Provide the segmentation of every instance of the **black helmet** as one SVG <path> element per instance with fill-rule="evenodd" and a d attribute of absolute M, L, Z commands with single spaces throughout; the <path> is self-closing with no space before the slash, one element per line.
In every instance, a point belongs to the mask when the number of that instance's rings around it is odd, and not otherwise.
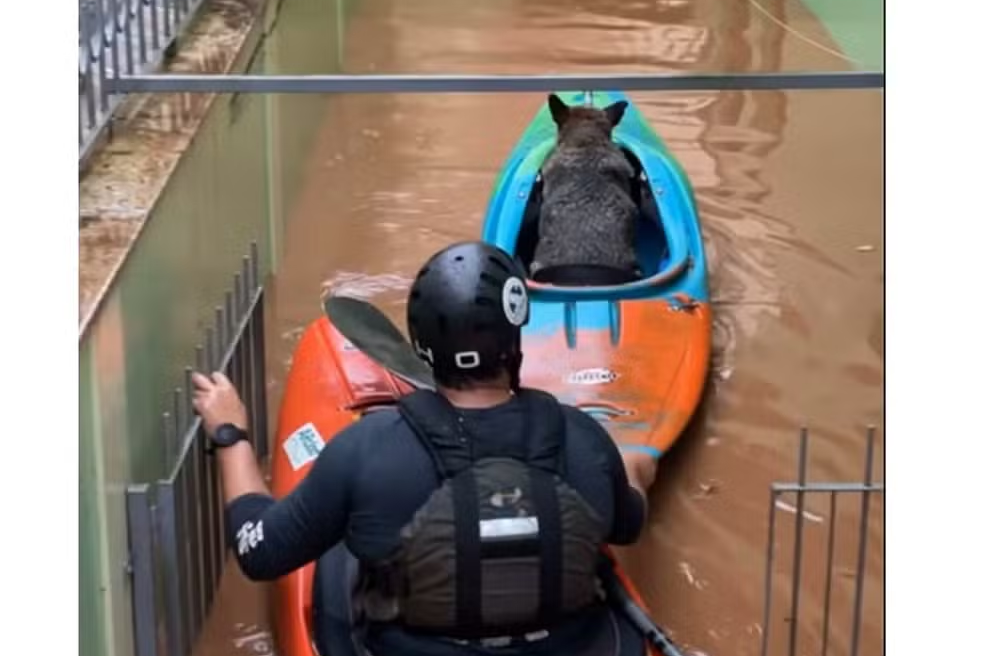
<path fill-rule="evenodd" d="M 410 340 L 418 355 L 432 367 L 437 380 L 444 382 L 460 379 L 483 379 L 507 366 L 516 388 L 520 358 L 520 331 L 529 319 L 528 293 L 523 272 L 513 258 L 499 248 L 483 241 L 456 243 L 433 255 L 419 272 L 411 288 L 407 308 L 407 321 Z"/>

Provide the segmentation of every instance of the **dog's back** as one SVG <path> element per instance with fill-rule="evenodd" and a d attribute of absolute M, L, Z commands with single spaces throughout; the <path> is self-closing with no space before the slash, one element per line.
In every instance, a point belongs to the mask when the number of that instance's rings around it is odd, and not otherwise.
<path fill-rule="evenodd" d="M 611 138 L 611 130 L 621 117 L 625 104 L 618 103 L 604 110 L 578 107 L 568 108 L 553 94 L 550 103 L 559 132 L 557 145 L 543 166 L 543 198 L 540 214 L 538 243 L 531 272 L 558 265 L 600 265 L 632 272 L 638 268 L 635 252 L 635 236 L 638 208 L 632 198 L 631 187 L 634 171 L 626 156 Z"/>

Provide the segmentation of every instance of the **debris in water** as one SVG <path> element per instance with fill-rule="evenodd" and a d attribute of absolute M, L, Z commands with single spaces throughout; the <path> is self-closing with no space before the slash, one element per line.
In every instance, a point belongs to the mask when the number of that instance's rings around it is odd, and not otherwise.
<path fill-rule="evenodd" d="M 381 132 L 374 129 L 366 128 L 361 131 L 362 135 L 373 139 L 377 139 L 381 136 Z"/>
<path fill-rule="evenodd" d="M 759 623 L 755 623 L 750 626 L 746 628 L 749 634 L 756 634 L 759 636 L 763 636 L 763 628 Z"/>
<path fill-rule="evenodd" d="M 706 498 L 711 496 L 719 490 L 720 486 L 720 482 L 715 479 L 712 479 L 705 483 L 698 482 L 699 493 L 695 496 L 699 498 Z"/>
<path fill-rule="evenodd" d="M 796 513 L 796 507 L 789 504 L 779 499 L 777 499 L 775 503 L 776 507 L 782 511 L 789 512 L 795 515 Z M 808 520 L 817 523 L 823 523 L 823 517 L 809 512 L 804 508 L 803 513 L 803 517 Z"/>
<path fill-rule="evenodd" d="M 719 445 L 721 441 L 719 437 L 712 436 L 707 438 L 706 442 L 707 446 L 711 447 Z"/>
<path fill-rule="evenodd" d="M 856 247 L 857 252 L 870 252 L 874 251 L 874 246 L 870 245 L 861 245 Z"/>
<path fill-rule="evenodd" d="M 295 341 L 299 340 L 306 328 L 306 326 L 300 326 L 287 331 L 286 331 L 281 334 L 281 339 L 288 341 Z"/>
<path fill-rule="evenodd" d="M 706 583 L 698 579 L 695 574 L 693 567 L 688 563 L 684 562 L 680 562 L 679 567 L 680 571 L 687 579 L 689 584 L 699 590 L 703 590 L 706 585 Z"/>
<path fill-rule="evenodd" d="M 238 628 L 238 632 L 244 632 L 247 630 L 253 630 L 251 634 L 233 638 L 233 645 L 236 650 L 244 650 L 251 653 L 260 654 L 267 656 L 274 656 L 272 634 L 268 631 L 260 630 L 255 624 L 248 629 Z"/>

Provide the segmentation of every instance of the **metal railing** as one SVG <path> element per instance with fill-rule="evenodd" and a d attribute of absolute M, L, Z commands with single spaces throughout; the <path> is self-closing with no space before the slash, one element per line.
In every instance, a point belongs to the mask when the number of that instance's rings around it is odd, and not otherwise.
<path fill-rule="evenodd" d="M 114 89 L 109 80 L 125 75 L 144 75 L 156 70 L 178 37 L 185 29 L 205 0 L 79 0 L 79 156 L 80 164 L 86 157 L 124 98 L 119 89 Z"/>
<path fill-rule="evenodd" d="M 150 484 L 131 485 L 126 490 L 136 656 L 188 656 L 202 628 L 219 585 L 227 556 L 220 482 L 214 459 L 205 453 L 202 421 L 192 410 L 191 366 L 185 369 L 184 387 L 173 390 L 172 410 L 163 413 L 161 435 L 166 444 L 171 471 L 166 478 Z M 240 392 L 249 414 L 251 440 L 259 459 L 267 455 L 267 418 L 264 349 L 264 291 L 259 282 L 258 249 L 254 242 L 221 306 L 215 308 L 215 324 L 207 329 L 203 344 L 196 348 L 196 369 L 203 372 L 224 371 Z M 159 621 L 164 623 L 164 631 L 158 631 Z"/>
<path fill-rule="evenodd" d="M 865 576 L 870 523 L 870 507 L 873 494 L 884 494 L 884 484 L 873 482 L 875 429 L 869 426 L 866 436 L 866 449 L 862 482 L 857 483 L 807 482 L 807 464 L 809 433 L 804 427 L 800 432 L 797 483 L 773 483 L 770 488 L 770 507 L 768 529 L 765 581 L 765 597 L 761 656 L 768 656 L 772 624 L 773 577 L 776 545 L 776 511 L 783 494 L 794 494 L 796 498 L 794 518 L 789 614 L 784 618 L 788 624 L 788 656 L 807 652 L 802 649 L 798 651 L 800 610 L 803 567 L 804 521 L 810 514 L 805 508 L 806 494 L 829 494 L 827 529 L 825 547 L 821 633 L 819 647 L 808 652 L 826 656 L 830 643 L 830 625 L 835 548 L 838 508 L 838 499 L 845 495 L 860 495 L 860 516 L 857 535 L 858 543 L 854 572 L 855 584 L 851 613 L 851 626 L 849 655 L 856 656 L 859 652 Z M 883 644 L 877 654 L 885 649 Z"/>

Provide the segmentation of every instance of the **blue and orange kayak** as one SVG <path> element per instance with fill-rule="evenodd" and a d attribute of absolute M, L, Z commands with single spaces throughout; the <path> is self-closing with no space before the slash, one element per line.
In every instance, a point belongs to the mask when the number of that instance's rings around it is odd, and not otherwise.
<path fill-rule="evenodd" d="M 569 106 L 590 103 L 599 108 L 621 100 L 629 105 L 612 135 L 637 170 L 637 199 L 642 213 L 637 234 L 637 256 L 644 270 L 641 279 L 625 284 L 601 286 L 556 286 L 530 281 L 531 318 L 523 337 L 524 363 L 522 378 L 524 385 L 550 391 L 564 402 L 579 407 L 597 417 L 621 445 L 644 449 L 658 458 L 671 448 L 691 419 L 703 395 L 710 364 L 711 324 L 706 261 L 696 203 L 688 178 L 661 138 L 652 130 L 636 106 L 623 93 L 558 94 Z M 541 168 L 556 142 L 556 127 L 545 103 L 518 141 L 502 169 L 489 202 L 482 238 L 515 255 L 528 266 L 535 240 Z"/>

